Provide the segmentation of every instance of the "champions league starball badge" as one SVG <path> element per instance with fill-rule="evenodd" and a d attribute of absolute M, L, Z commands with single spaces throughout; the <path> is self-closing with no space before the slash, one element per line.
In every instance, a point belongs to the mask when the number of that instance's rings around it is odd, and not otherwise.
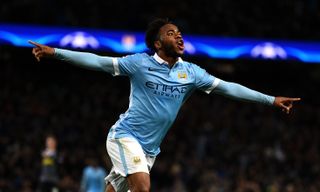
<path fill-rule="evenodd" d="M 97 39 L 93 36 L 85 32 L 79 31 L 71 33 L 70 33 L 63 37 L 60 42 L 60 46 L 64 47 L 66 46 L 70 46 L 73 48 L 79 48 L 83 49 L 88 48 L 97 48 L 99 47 L 99 43 Z"/>
<path fill-rule="evenodd" d="M 278 45 L 270 42 L 267 42 L 256 45 L 251 51 L 251 56 L 255 58 L 270 59 L 285 59 L 287 58 L 287 54 L 285 50 L 285 49 Z"/>

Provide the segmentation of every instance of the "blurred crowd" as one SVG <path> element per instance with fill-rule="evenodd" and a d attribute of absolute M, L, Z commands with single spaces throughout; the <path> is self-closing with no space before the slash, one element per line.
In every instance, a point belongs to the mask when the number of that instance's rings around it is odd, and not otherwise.
<path fill-rule="evenodd" d="M 211 73 L 225 80 L 235 81 L 255 89 L 274 95 L 298 96 L 304 98 L 288 116 L 273 108 L 256 104 L 238 102 L 216 95 L 208 95 L 197 92 L 187 101 L 181 110 L 176 121 L 161 146 L 162 150 L 151 172 L 152 191 L 157 192 L 306 192 L 320 191 L 320 128 L 320 105 L 316 98 L 319 98 L 319 67 L 314 65 L 276 63 L 244 63 L 240 61 L 233 65 L 232 73 L 222 72 L 221 67 L 229 64 L 218 65 L 215 61 L 200 60 L 196 61 Z M 85 70 L 65 63 L 52 60 L 44 60 L 37 64 L 29 49 L 0 48 L 0 140 L 0 191 L 6 192 L 17 191 L 26 192 L 39 190 L 42 154 L 45 147 L 46 136 L 54 135 L 57 141 L 57 165 L 59 180 L 58 184 L 59 191 L 73 192 L 80 190 L 82 173 L 86 165 L 87 158 L 95 156 L 108 174 L 111 165 L 105 149 L 105 142 L 108 131 L 120 114 L 128 108 L 129 84 L 128 79 L 124 77 L 113 77 L 107 73 Z"/>
<path fill-rule="evenodd" d="M 182 1 L 176 0 L 164 0 L 160 1 L 152 0 L 120 1 L 114 0 L 98 0 L 94 1 L 86 0 L 70 0 L 66 1 L 60 0 L 3 0 L 0 10 L 0 22 L 7 22 L 37 24 L 68 26 L 101 28 L 106 29 L 120 29 L 144 31 L 149 21 L 155 17 L 167 17 L 173 20 L 182 28 L 182 32 L 220 36 L 243 37 L 281 38 L 290 39 L 302 39 L 319 40 L 320 12 L 318 0 L 280 0 L 256 1 L 244 0 L 240 1 L 226 0 L 199 0 L 195 1 L 189 0 Z"/>
<path fill-rule="evenodd" d="M 319 99 L 320 71 L 319 66 L 290 63 L 271 63 L 239 61 L 220 64 L 206 58 L 192 58 L 211 73 L 225 80 L 235 81 L 268 94 L 298 97 L 303 97 L 301 101 L 289 116 L 270 107 L 234 101 L 218 96 L 206 95 L 197 91 L 183 106 L 176 121 L 161 146 L 162 150 L 151 172 L 152 191 L 158 192 L 320 192 L 320 104 Z M 45 140 L 48 135 L 54 135 L 57 141 L 57 166 L 59 191 L 71 192 L 80 190 L 82 174 L 89 157 L 95 157 L 108 174 L 111 165 L 105 149 L 105 141 L 109 129 L 122 113 L 127 109 L 130 86 L 126 77 L 113 78 L 108 74 L 80 69 L 64 63 L 45 59 L 39 64 L 32 58 L 31 50 L 0 47 L 0 192 L 22 191 L 21 192 L 39 191 L 42 160 L 42 153 L 45 148 Z M 205 0 L 191 1 L 166 0 L 162 1 L 148 0 L 129 1 L 49 0 L 3 0 L 0 9 L 0 22 L 86 27 L 144 31 L 149 21 L 156 17 L 167 17 L 174 20 L 184 33 L 190 33 L 234 37 L 254 37 L 292 39 L 319 40 L 320 13 L 318 0 L 274 0 L 253 2 L 248 0 L 239 1 L 223 0 L 209 1 Z"/>

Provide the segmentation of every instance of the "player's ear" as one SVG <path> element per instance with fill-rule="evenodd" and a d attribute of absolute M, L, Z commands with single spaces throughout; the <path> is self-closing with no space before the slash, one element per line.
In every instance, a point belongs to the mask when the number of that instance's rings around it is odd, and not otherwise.
<path fill-rule="evenodd" d="M 154 43 L 154 45 L 157 50 L 161 49 L 162 46 L 160 41 L 158 40 L 157 39 Z"/>

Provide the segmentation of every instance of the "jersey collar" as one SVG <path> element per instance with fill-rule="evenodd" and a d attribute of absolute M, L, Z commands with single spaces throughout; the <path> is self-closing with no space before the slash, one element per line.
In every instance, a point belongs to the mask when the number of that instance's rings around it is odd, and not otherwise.
<path fill-rule="evenodd" d="M 156 52 L 153 56 L 156 61 L 160 64 L 168 64 L 168 62 L 167 62 L 161 58 L 159 56 Z M 182 62 L 183 61 L 181 57 L 179 57 L 177 63 Z"/>

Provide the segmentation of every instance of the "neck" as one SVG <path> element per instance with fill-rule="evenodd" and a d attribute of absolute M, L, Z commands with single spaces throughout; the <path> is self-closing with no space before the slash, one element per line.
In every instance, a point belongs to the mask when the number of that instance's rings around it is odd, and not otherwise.
<path fill-rule="evenodd" d="M 160 51 L 157 52 L 157 53 L 159 57 L 167 62 L 168 62 L 170 68 L 178 61 L 178 57 L 167 56 L 164 52 Z"/>

